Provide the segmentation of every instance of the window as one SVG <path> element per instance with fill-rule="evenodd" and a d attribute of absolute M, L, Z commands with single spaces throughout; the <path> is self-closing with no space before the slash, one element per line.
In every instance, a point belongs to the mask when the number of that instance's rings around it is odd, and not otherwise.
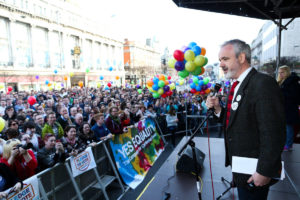
<path fill-rule="evenodd" d="M 84 42 L 83 52 L 84 56 L 83 54 L 84 57 L 85 67 L 90 69 L 93 70 L 93 65 L 92 60 L 93 62 L 92 51 L 92 40 L 90 40 L 86 39 Z"/>
<path fill-rule="evenodd" d="M 11 50 L 9 34 L 9 27 L 8 20 L 4 19 L 5 18 L 0 18 L 0 65 L 5 65 L 3 66 L 12 65 L 11 60 L 12 62 L 11 54 Z"/>
<path fill-rule="evenodd" d="M 33 31 L 33 44 L 35 48 L 34 49 L 34 61 L 36 66 L 43 68 L 49 68 L 50 66 L 49 46 L 48 43 L 48 32 L 46 29 L 37 27 L 32 29 Z"/>
<path fill-rule="evenodd" d="M 94 54 L 93 56 L 95 65 L 96 66 L 96 70 L 101 70 L 101 44 L 98 42 L 96 42 L 95 45 L 95 49 L 93 50 Z"/>
<path fill-rule="evenodd" d="M 50 43 L 49 41 L 50 49 L 50 53 L 51 63 L 52 67 L 61 69 L 65 66 L 62 66 L 62 61 L 63 57 L 62 50 L 62 42 L 61 35 L 59 32 L 55 31 L 56 32 L 50 32 L 49 37 Z"/>

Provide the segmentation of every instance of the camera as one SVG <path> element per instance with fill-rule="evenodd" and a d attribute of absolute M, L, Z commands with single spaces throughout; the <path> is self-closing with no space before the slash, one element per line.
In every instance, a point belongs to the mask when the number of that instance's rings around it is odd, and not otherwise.
<path fill-rule="evenodd" d="M 16 146 L 16 148 L 20 148 L 20 147 L 26 150 L 31 149 L 33 148 L 33 144 L 31 143 L 27 143 L 29 144 L 20 144 Z"/>

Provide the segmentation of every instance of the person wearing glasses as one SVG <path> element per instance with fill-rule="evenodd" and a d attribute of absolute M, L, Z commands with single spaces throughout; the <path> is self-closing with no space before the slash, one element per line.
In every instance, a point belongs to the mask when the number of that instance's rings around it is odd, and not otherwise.
<path fill-rule="evenodd" d="M 64 133 L 64 131 L 61 125 L 57 122 L 56 121 L 56 114 L 54 112 L 50 112 L 47 116 L 47 122 L 42 130 L 42 137 L 43 139 L 46 134 L 50 133 L 56 136 L 57 139 L 59 139 L 63 137 Z"/>
<path fill-rule="evenodd" d="M 7 106 L 5 110 L 5 115 L 4 113 L 3 119 L 6 121 L 8 121 L 12 119 L 16 119 L 17 115 L 17 113 L 15 111 L 13 106 Z"/>
<path fill-rule="evenodd" d="M 118 112 L 118 108 L 115 106 L 113 106 L 109 108 L 109 116 L 106 118 L 105 123 L 105 124 L 109 131 L 113 134 L 121 134 L 123 133 L 123 129 L 120 118 L 119 119 Z"/>
<path fill-rule="evenodd" d="M 3 155 L 1 159 L 0 158 L 0 163 L 4 163 L 5 164 L 11 169 L 13 173 L 15 173 L 20 180 L 24 180 L 34 175 L 36 169 L 38 165 L 36 158 L 32 150 L 28 149 L 28 150 L 24 149 L 24 147 L 18 139 L 11 139 L 7 141 L 6 142 L 3 147 Z"/>

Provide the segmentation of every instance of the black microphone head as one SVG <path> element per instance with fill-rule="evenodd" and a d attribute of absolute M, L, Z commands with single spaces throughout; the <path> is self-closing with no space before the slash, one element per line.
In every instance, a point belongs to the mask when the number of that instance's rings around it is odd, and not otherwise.
<path fill-rule="evenodd" d="M 215 83 L 214 89 L 215 93 L 218 93 L 221 87 L 221 84 L 217 83 Z"/>

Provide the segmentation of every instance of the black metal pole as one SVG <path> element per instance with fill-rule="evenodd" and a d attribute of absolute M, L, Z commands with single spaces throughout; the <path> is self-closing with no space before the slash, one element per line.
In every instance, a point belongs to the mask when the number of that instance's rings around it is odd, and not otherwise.
<path fill-rule="evenodd" d="M 199 177 L 199 173 L 198 169 L 197 160 L 195 149 L 195 142 L 192 140 L 190 140 L 189 145 L 191 146 L 192 150 L 193 157 L 195 170 L 196 180 L 197 188 L 198 196 L 199 200 L 202 200 L 201 191 L 201 186 Z"/>

